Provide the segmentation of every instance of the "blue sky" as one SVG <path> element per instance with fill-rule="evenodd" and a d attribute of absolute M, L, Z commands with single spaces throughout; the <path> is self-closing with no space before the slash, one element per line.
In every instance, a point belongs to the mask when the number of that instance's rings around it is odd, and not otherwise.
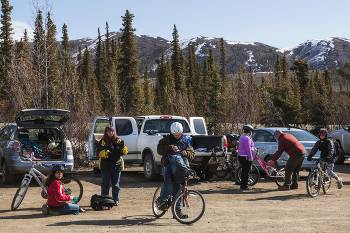
<path fill-rule="evenodd" d="M 310 39 L 322 39 L 330 37 L 339 37 L 350 39 L 350 1 L 346 0 L 288 0 L 182 0 L 171 1 L 163 0 L 50 0 L 52 17 L 59 33 L 57 37 L 62 38 L 61 30 L 64 22 L 67 26 L 70 40 L 88 37 L 97 37 L 97 31 L 100 27 L 101 34 L 105 34 L 105 26 L 108 21 L 110 32 L 119 31 L 122 27 L 122 18 L 127 10 L 135 16 L 132 23 L 137 35 L 159 36 L 172 41 L 172 34 L 175 23 L 177 28 L 180 40 L 192 38 L 198 36 L 222 38 L 229 41 L 240 42 L 259 42 L 279 48 L 290 47 L 304 42 Z M 31 0 L 10 0 L 10 4 L 14 7 L 11 15 L 13 26 L 16 33 L 12 38 L 17 39 L 23 36 L 24 27 L 30 29 L 34 22 L 35 15 L 33 14 L 34 8 Z M 37 0 L 38 4 L 45 8 L 45 0 Z"/>

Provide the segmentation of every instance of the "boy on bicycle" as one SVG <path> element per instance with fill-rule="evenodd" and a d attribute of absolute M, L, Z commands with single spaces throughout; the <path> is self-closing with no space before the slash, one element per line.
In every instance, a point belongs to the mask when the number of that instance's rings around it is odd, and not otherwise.
<path fill-rule="evenodd" d="M 327 133 L 328 133 L 326 129 L 320 129 L 318 134 L 320 139 L 320 140 L 316 142 L 309 155 L 307 159 L 308 161 L 312 161 L 312 158 L 315 153 L 320 149 L 321 153 L 320 157 L 325 160 L 326 163 L 327 161 L 327 171 L 329 175 L 337 181 L 338 185 L 338 189 L 341 189 L 343 185 L 342 182 L 342 178 L 338 177 L 333 171 L 334 167 L 334 154 L 335 154 L 333 146 L 331 139 L 328 139 Z"/>
<path fill-rule="evenodd" d="M 185 157 L 191 162 L 195 155 L 193 148 L 187 139 L 183 134 L 183 128 L 182 124 L 178 122 L 173 122 L 170 128 L 171 135 L 166 135 L 160 140 L 158 144 L 157 149 L 158 154 L 162 155 L 161 161 L 163 165 L 162 172 L 164 180 L 161 190 L 160 195 L 158 198 L 159 203 L 158 205 L 158 209 L 163 210 L 168 208 L 168 200 L 172 192 L 175 196 L 181 187 L 181 183 L 173 183 L 171 170 L 170 165 L 167 158 L 168 154 L 180 150 L 181 155 Z M 180 218 L 188 218 L 188 216 L 181 213 L 180 207 L 176 209 Z"/>

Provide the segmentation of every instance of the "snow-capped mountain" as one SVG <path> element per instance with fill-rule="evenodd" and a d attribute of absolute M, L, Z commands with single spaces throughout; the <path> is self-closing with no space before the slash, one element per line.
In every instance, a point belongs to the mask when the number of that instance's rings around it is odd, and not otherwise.
<path fill-rule="evenodd" d="M 308 62 L 311 69 L 323 69 L 342 68 L 345 62 L 350 62 L 350 40 L 342 38 L 333 37 L 331 38 L 309 40 L 301 44 L 286 48 L 278 48 L 257 42 L 235 42 L 225 40 L 225 48 L 228 73 L 237 73 L 242 64 L 247 70 L 251 66 L 254 72 L 273 71 L 275 64 L 276 54 L 280 54 L 281 59 L 285 53 L 290 67 L 296 58 Z M 135 36 L 136 47 L 139 51 L 138 57 L 141 61 L 140 67 L 140 71 L 144 70 L 146 63 L 151 69 L 157 66 L 155 60 L 159 58 L 163 50 L 165 55 L 171 56 L 171 42 L 160 37 L 152 37 L 143 35 Z M 179 43 L 186 59 L 188 55 L 188 45 L 193 44 L 195 48 L 196 57 L 198 62 L 202 62 L 204 58 L 208 57 L 210 48 L 213 49 L 215 60 L 218 64 L 220 60 L 220 38 L 211 38 L 200 36 L 194 38 L 182 40 Z M 71 41 L 73 59 L 77 57 L 79 45 L 83 50 L 87 46 L 91 53 L 93 58 L 96 48 L 97 38 L 85 38 Z M 122 34 L 119 32 L 113 32 L 109 34 L 111 38 L 117 39 Z M 102 40 L 105 40 L 105 36 L 102 36 Z"/>

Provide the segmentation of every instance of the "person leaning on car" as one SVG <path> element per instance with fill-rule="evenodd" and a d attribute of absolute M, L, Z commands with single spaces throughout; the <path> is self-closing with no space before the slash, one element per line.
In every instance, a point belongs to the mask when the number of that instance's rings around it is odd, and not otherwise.
<path fill-rule="evenodd" d="M 278 141 L 278 150 L 274 153 L 274 157 L 272 159 L 269 163 L 272 164 L 279 159 L 283 152 L 286 152 L 290 157 L 287 162 L 285 168 L 285 181 L 282 187 L 278 187 L 279 190 L 283 190 L 296 189 L 298 188 L 299 173 L 302 167 L 303 162 L 305 158 L 306 152 L 304 147 L 294 136 L 290 134 L 284 133 L 280 130 L 275 130 L 274 135 Z M 293 179 L 292 177 L 293 174 Z"/>

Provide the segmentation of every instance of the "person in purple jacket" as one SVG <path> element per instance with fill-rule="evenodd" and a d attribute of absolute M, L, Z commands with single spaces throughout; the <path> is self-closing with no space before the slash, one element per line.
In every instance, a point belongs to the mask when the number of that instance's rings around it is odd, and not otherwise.
<path fill-rule="evenodd" d="M 238 154 L 237 152 L 238 159 L 242 167 L 241 179 L 240 188 L 242 190 L 252 190 L 251 186 L 248 186 L 248 181 L 250 169 L 253 161 L 254 145 L 254 143 L 251 137 L 253 131 L 253 127 L 250 125 L 244 125 L 243 128 L 244 134 L 240 136 L 239 141 L 239 145 Z"/>

